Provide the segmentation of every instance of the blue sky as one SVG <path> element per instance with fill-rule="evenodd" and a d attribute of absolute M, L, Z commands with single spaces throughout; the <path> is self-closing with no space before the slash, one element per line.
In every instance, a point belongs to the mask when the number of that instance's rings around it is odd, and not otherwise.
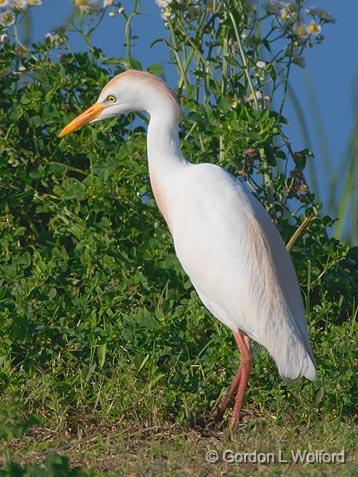
<path fill-rule="evenodd" d="M 309 5 L 323 8 L 331 13 L 336 19 L 336 25 L 325 25 L 323 33 L 325 37 L 324 42 L 305 52 L 306 69 L 295 68 L 291 77 L 291 83 L 303 110 L 308 126 L 311 144 L 307 144 L 307 140 L 302 134 L 292 105 L 288 104 L 286 115 L 290 122 L 287 132 L 296 150 L 309 146 L 315 154 L 316 168 L 318 175 L 320 196 L 324 200 L 327 195 L 328 188 L 333 186 L 327 184 L 323 158 L 327 155 L 331 156 L 334 166 L 332 173 L 333 178 L 343 173 L 342 168 L 344 157 L 357 108 L 357 97 L 354 92 L 358 76 L 358 64 L 356 22 L 358 15 L 358 1 L 314 0 Z M 165 36 L 165 29 L 162 22 L 159 9 L 152 0 L 142 0 L 142 16 L 135 19 L 134 30 L 140 37 L 134 56 L 139 58 L 145 67 L 152 63 L 166 63 L 169 55 L 163 46 L 148 47 L 153 38 Z M 63 24 L 72 9 L 72 0 L 43 0 L 43 6 L 32 9 L 33 39 L 41 39 L 49 31 Z M 126 56 L 123 44 L 123 19 L 117 17 L 106 17 L 100 29 L 96 33 L 94 42 L 110 56 Z M 175 84 L 175 70 L 167 67 L 166 79 L 171 85 Z M 130 10 L 133 1 L 123 1 L 126 10 Z M 325 132 L 326 146 L 322 148 L 321 131 Z M 77 48 L 83 47 L 77 37 L 73 39 Z"/>

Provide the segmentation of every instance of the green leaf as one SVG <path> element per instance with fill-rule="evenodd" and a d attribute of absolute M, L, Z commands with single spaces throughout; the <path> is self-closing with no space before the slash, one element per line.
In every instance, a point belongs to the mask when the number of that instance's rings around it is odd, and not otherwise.
<path fill-rule="evenodd" d="M 105 342 L 104 344 L 97 345 L 97 351 L 99 366 L 100 369 L 102 369 L 105 363 L 107 350 L 107 346 Z"/>

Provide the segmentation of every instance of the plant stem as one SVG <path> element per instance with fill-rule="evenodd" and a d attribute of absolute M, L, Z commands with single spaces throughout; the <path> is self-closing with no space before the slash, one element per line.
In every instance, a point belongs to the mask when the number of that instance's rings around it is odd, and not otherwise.
<path fill-rule="evenodd" d="M 289 240 L 286 245 L 286 250 L 290 251 L 292 247 L 297 240 L 312 221 L 317 215 L 316 211 L 314 211 L 310 216 L 306 217 L 305 218 L 298 228 L 294 232 Z"/>
<path fill-rule="evenodd" d="M 253 97 L 253 101 L 255 106 L 255 109 L 258 110 L 258 104 L 254 87 L 249 73 L 248 64 L 244 50 L 242 44 L 239 32 L 233 15 L 231 11 L 230 10 L 229 15 L 229 16 L 233 25 L 234 30 L 236 39 L 238 44 L 240 54 L 243 65 L 243 68 Z"/>

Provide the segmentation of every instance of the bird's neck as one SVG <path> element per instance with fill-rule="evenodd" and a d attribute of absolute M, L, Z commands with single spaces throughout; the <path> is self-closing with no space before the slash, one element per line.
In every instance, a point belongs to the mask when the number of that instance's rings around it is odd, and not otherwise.
<path fill-rule="evenodd" d="M 161 171 L 173 171 L 176 167 L 180 167 L 185 161 L 180 150 L 179 131 L 178 120 L 174 113 L 171 109 L 166 110 L 164 109 L 152 114 L 149 123 L 147 137 L 147 151 L 149 168 L 149 172 L 159 173 Z"/>
<path fill-rule="evenodd" d="M 163 110 L 151 115 L 147 136 L 147 151 L 150 180 L 153 194 L 159 209 L 167 223 L 169 228 L 173 233 L 171 217 L 170 196 L 170 190 L 180 170 L 188 164 L 181 153 L 178 129 L 178 120 L 172 110 Z"/>

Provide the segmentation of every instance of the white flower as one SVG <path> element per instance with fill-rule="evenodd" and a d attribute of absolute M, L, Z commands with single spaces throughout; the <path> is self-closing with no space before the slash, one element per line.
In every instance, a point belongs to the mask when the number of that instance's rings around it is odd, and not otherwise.
<path fill-rule="evenodd" d="M 307 25 L 305 24 L 299 23 L 301 24 L 295 24 L 293 27 L 293 31 L 298 37 L 302 39 L 306 39 L 309 34 L 307 31 Z"/>
<path fill-rule="evenodd" d="M 155 3 L 162 9 L 166 8 L 174 1 L 172 0 L 155 0 Z"/>
<path fill-rule="evenodd" d="M 254 95 L 252 92 L 248 95 L 246 99 L 248 100 L 246 101 L 253 101 L 256 96 L 256 100 L 261 100 L 263 98 L 263 94 L 259 91 L 255 91 Z"/>
<path fill-rule="evenodd" d="M 24 11 L 26 10 L 28 5 L 26 0 L 12 0 L 10 4 L 11 7 L 14 11 L 19 13 Z"/>
<path fill-rule="evenodd" d="M 161 11 L 161 18 L 165 21 L 173 20 L 175 17 L 175 16 L 169 8 L 166 8 Z"/>
<path fill-rule="evenodd" d="M 260 60 L 256 62 L 256 67 L 259 69 L 265 69 L 266 65 L 267 64 L 263 61 Z"/>
<path fill-rule="evenodd" d="M 160 8 L 165 8 L 169 7 L 169 6 L 172 2 L 172 0 L 155 0 L 155 2 L 158 6 Z"/>
<path fill-rule="evenodd" d="M 163 10 L 169 7 L 173 4 L 175 3 L 179 5 L 183 4 L 184 2 L 184 0 L 155 0 L 155 3 Z"/>
<path fill-rule="evenodd" d="M 6 10 L 0 13 L 0 25 L 4 27 L 8 27 L 14 24 L 15 22 L 15 17 L 14 13 L 10 10 Z"/>
<path fill-rule="evenodd" d="M 56 32 L 48 32 L 45 36 L 45 37 L 50 43 L 52 47 L 57 48 L 66 41 L 64 35 L 60 35 Z"/>
<path fill-rule="evenodd" d="M 244 97 L 244 102 L 249 103 L 252 107 L 255 103 L 255 97 L 259 107 L 261 108 L 263 107 L 267 107 L 270 101 L 270 97 L 265 95 L 266 96 L 263 95 L 261 91 L 256 90 L 255 93 L 251 92 L 248 96 Z"/>
<path fill-rule="evenodd" d="M 308 7 L 310 8 L 306 8 L 305 11 L 308 15 L 314 16 L 318 16 L 321 10 L 320 8 L 314 7 Z"/>
<path fill-rule="evenodd" d="M 267 2 L 265 6 L 266 12 L 269 14 L 276 15 L 280 14 L 280 12 L 284 4 L 283 3 L 283 2 L 277 0 L 274 0 Z"/>
<path fill-rule="evenodd" d="M 320 20 L 325 22 L 328 23 L 335 23 L 335 20 L 333 16 L 328 12 L 320 8 L 314 7 L 310 7 L 312 8 L 307 8 L 306 11 L 307 14 L 313 16 L 311 17 L 318 16 Z"/>
<path fill-rule="evenodd" d="M 314 22 L 311 22 L 306 28 L 307 34 L 310 35 L 315 36 L 320 34 L 321 30 L 321 26 Z"/>
<path fill-rule="evenodd" d="M 5 34 L 1 34 L 0 37 L 0 44 L 2 44 L 6 43 L 8 39 L 8 35 L 4 33 Z"/>
<path fill-rule="evenodd" d="M 0 8 L 4 8 L 9 6 L 9 0 L 0 0 Z"/>
<path fill-rule="evenodd" d="M 328 12 L 323 10 L 322 9 L 319 15 L 320 20 L 325 22 L 328 23 L 335 23 L 336 21 L 334 17 Z"/>
<path fill-rule="evenodd" d="M 291 3 L 285 3 L 281 6 L 279 17 L 280 15 L 280 19 L 286 23 L 293 23 L 297 21 L 298 15 L 298 8 L 297 4 Z"/>
<path fill-rule="evenodd" d="M 86 13 L 92 13 L 103 9 L 103 3 L 98 0 L 74 0 L 74 4 L 79 8 L 81 12 Z"/>

